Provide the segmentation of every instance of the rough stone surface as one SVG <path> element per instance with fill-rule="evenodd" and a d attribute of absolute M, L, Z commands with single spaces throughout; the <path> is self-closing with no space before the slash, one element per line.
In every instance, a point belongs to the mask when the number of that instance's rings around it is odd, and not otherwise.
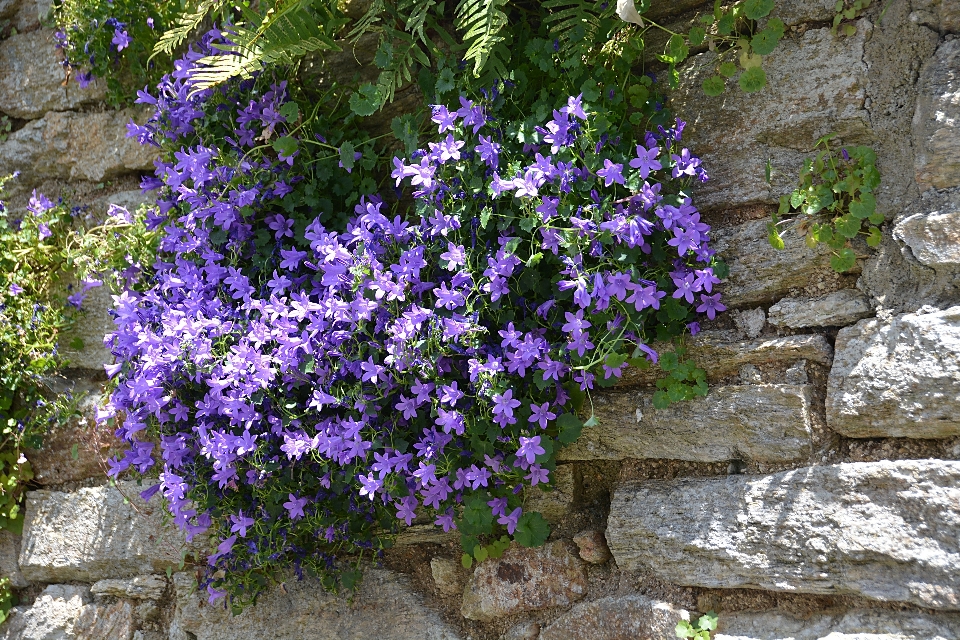
<path fill-rule="evenodd" d="M 868 297 L 855 289 L 844 289 L 818 298 L 783 298 L 769 309 L 769 322 L 776 326 L 783 326 L 796 329 L 810 327 L 844 326 L 874 315 Z"/>
<path fill-rule="evenodd" d="M 892 462 L 854 463 L 805 468 L 771 475 L 625 483 L 614 492 L 605 536 L 621 571 L 647 567 L 673 583 L 714 588 L 749 588 L 824 594 L 854 594 L 882 601 L 902 601 L 937 609 L 960 610 L 960 461 L 921 460 Z"/>
<path fill-rule="evenodd" d="M 921 190 L 932 188 L 943 189 L 960 186 L 960 40 L 947 40 L 940 45 L 934 57 L 925 63 L 921 72 L 916 110 L 913 121 L 913 134 L 916 151 L 916 180 Z"/>
<path fill-rule="evenodd" d="M 82 608 L 74 626 L 74 632 L 76 640 L 132 640 L 134 625 L 133 611 L 130 603 L 126 601 L 120 601 L 108 606 L 93 604 L 87 605 Z"/>
<path fill-rule="evenodd" d="M 106 96 L 105 83 L 97 78 L 84 90 L 74 81 L 65 81 L 64 69 L 59 64 L 51 30 L 41 30 L 14 35 L 0 42 L 0 111 L 12 117 L 27 119 L 41 118 L 47 111 L 64 111 L 74 109 L 84 104 L 101 100 Z"/>
<path fill-rule="evenodd" d="M 798 617 L 784 611 L 742 612 L 725 613 L 719 616 L 718 628 L 713 640 L 960 640 L 960 615 L 947 613 L 932 614 L 902 611 L 888 611 L 877 609 L 855 609 L 826 611 L 803 617 Z"/>
<path fill-rule="evenodd" d="M 755 308 L 755 309 L 740 311 L 733 311 L 732 316 L 735 324 L 738 330 L 749 338 L 755 338 L 760 335 L 766 322 L 766 316 L 763 308 Z"/>
<path fill-rule="evenodd" d="M 142 146 L 133 138 L 126 138 L 126 123 L 140 112 L 129 110 L 96 113 L 50 112 L 40 119 L 32 121 L 19 130 L 11 134 L 6 142 L 0 143 L 0 174 L 12 173 L 15 169 L 21 171 L 19 184 L 26 186 L 47 178 L 78 180 L 101 181 L 130 171 L 151 170 L 157 153 L 152 147 Z"/>
<path fill-rule="evenodd" d="M 195 576 L 187 573 L 174 574 L 177 603 L 169 638 L 174 640 L 355 640 L 389 637 L 393 640 L 460 640 L 457 632 L 440 620 L 437 614 L 424 606 L 403 577 L 388 571 L 367 568 L 359 591 L 351 602 L 326 593 L 318 583 L 309 579 L 298 581 L 294 578 L 287 582 L 282 589 L 275 588 L 260 598 L 257 605 L 246 609 L 235 617 L 221 605 L 208 606 L 206 593 L 196 593 Z"/>
<path fill-rule="evenodd" d="M 579 603 L 541 632 L 539 640 L 565 640 L 575 638 L 595 640 L 672 640 L 676 638 L 675 629 L 680 620 L 690 620 L 688 612 L 641 595 L 630 595 L 618 597 L 606 597 L 590 602 Z"/>
<path fill-rule="evenodd" d="M 112 428 L 95 426 L 96 407 L 103 401 L 101 385 L 84 375 L 65 377 L 49 378 L 47 385 L 54 394 L 71 393 L 75 396 L 82 394 L 77 407 L 80 417 L 54 427 L 45 434 L 43 447 L 37 450 L 27 450 L 25 454 L 34 470 L 35 480 L 42 485 L 47 486 L 95 478 L 106 478 L 107 461 L 113 448 L 123 444 L 114 436 Z"/>
<path fill-rule="evenodd" d="M 827 366 L 831 364 L 834 350 L 822 335 L 799 335 L 741 341 L 734 331 L 701 331 L 687 342 L 687 355 L 698 363 L 707 373 L 708 380 L 713 381 L 735 374 L 746 364 L 756 365 L 772 362 L 790 362 L 798 360 L 805 360 Z M 620 386 L 651 385 L 665 374 L 657 367 L 642 370 L 627 366 Z M 672 351 L 674 346 L 657 342 L 652 346 L 659 352 Z"/>
<path fill-rule="evenodd" d="M 69 359 L 69 367 L 94 370 L 102 373 L 104 364 L 112 364 L 115 358 L 104 345 L 103 340 L 105 335 L 117 329 L 108 311 L 113 308 L 112 292 L 106 285 L 90 289 L 83 304 L 83 313 L 79 315 L 75 324 L 63 337 L 61 348 L 64 357 Z M 71 342 L 78 338 L 82 340 L 83 346 L 78 350 L 70 347 Z"/>
<path fill-rule="evenodd" d="M 581 532 L 573 537 L 573 541 L 578 547 L 580 558 L 592 564 L 601 564 L 607 561 L 611 556 L 606 540 L 602 532 L 596 529 L 589 529 Z"/>
<path fill-rule="evenodd" d="M 836 356 L 829 376 L 826 403 L 827 424 L 834 430 L 851 437 L 899 437 L 932 438 L 960 435 L 960 305 L 947 310 L 898 316 L 887 322 L 874 319 L 862 321 L 839 332 L 836 342 Z"/>
<path fill-rule="evenodd" d="M 897 221 L 893 231 L 893 237 L 907 246 L 915 259 L 923 265 L 939 270 L 946 268 L 955 269 L 960 268 L 960 189 L 936 202 L 939 206 L 937 210 L 909 215 Z"/>
<path fill-rule="evenodd" d="M 449 558 L 437 557 L 433 557 L 430 562 L 432 576 L 438 593 L 447 596 L 454 596 L 461 592 L 463 583 L 462 566 L 459 562 Z"/>
<path fill-rule="evenodd" d="M 723 302 L 729 307 L 734 307 L 771 302 L 789 293 L 791 289 L 804 288 L 819 282 L 830 269 L 829 262 L 830 250 L 823 244 L 810 250 L 789 224 L 785 235 L 790 238 L 783 250 L 776 250 L 768 243 L 767 220 L 753 220 L 730 228 L 714 231 L 714 246 L 721 258 L 728 264 L 730 271 L 723 285 Z"/>
<path fill-rule="evenodd" d="M 95 595 L 106 595 L 123 598 L 144 599 L 158 600 L 162 598 L 167 587 L 167 581 L 163 576 L 155 575 L 143 575 L 128 579 L 108 579 L 99 581 L 91 586 L 91 593 Z"/>
<path fill-rule="evenodd" d="M 396 546 L 405 546 L 421 544 L 445 544 L 449 542 L 458 540 L 459 537 L 456 531 L 444 532 L 442 528 L 435 525 L 431 523 L 414 524 L 411 526 L 403 528 L 397 536 L 396 541 Z"/>
<path fill-rule="evenodd" d="M 74 625 L 84 606 L 90 599 L 90 592 L 85 586 L 62 585 L 50 585 L 44 589 L 31 607 L 17 607 L 11 610 L 9 619 L 0 629 L 0 640 L 76 640 L 74 633 Z"/>
<path fill-rule="evenodd" d="M 529 622 L 522 622 L 510 628 L 501 638 L 501 640 L 536 640 L 539 636 L 541 628 L 541 624 L 531 621 Z"/>
<path fill-rule="evenodd" d="M 0 529 L 0 576 L 10 579 L 11 585 L 17 589 L 23 588 L 29 584 L 22 574 L 19 568 L 18 560 L 21 537 L 5 529 Z"/>
<path fill-rule="evenodd" d="M 873 31 L 869 22 L 860 20 L 856 36 L 836 39 L 827 28 L 807 30 L 801 37 L 786 37 L 772 54 L 763 59 L 768 83 L 762 92 L 747 94 L 734 87 L 717 97 L 703 95 L 702 81 L 715 73 L 718 60 L 714 52 L 696 55 L 681 67 L 681 86 L 671 93 L 671 107 L 676 115 L 688 122 L 683 141 L 701 156 L 712 180 L 697 188 L 696 201 L 701 209 L 733 207 L 762 202 L 772 203 L 795 186 L 797 171 L 818 137 L 832 131 L 838 132 L 845 142 L 868 142 L 871 138 L 868 112 L 864 109 L 866 65 L 864 61 L 864 43 Z M 775 169 L 772 186 L 765 181 L 765 165 L 768 158 Z"/>
<path fill-rule="evenodd" d="M 561 450 L 557 457 L 566 460 L 662 458 L 706 462 L 747 459 L 763 462 L 782 462 L 806 458 L 811 449 L 811 407 L 812 387 L 808 385 L 731 385 L 711 389 L 707 396 L 673 404 L 664 409 L 654 409 L 651 394 L 644 391 L 610 392 L 594 397 L 594 411 L 600 425 L 583 429 L 581 437 L 572 445 Z"/>
<path fill-rule="evenodd" d="M 527 493 L 526 503 L 524 507 L 526 511 L 538 511 L 550 522 L 556 522 L 571 512 L 576 498 L 579 493 L 577 479 L 573 465 L 558 465 L 556 469 L 552 474 L 553 489 L 548 491 L 542 490 L 539 486 L 531 488 Z"/>
<path fill-rule="evenodd" d="M 44 490 L 28 492 L 24 530 L 20 559 L 21 571 L 28 580 L 49 582 L 62 581 L 95 581 L 107 578 L 131 577 L 154 572 L 160 573 L 179 564 L 184 539 L 173 527 L 162 525 L 160 501 L 154 500 L 148 505 L 141 500 L 138 493 L 149 485 L 138 487 L 134 482 L 120 483 L 124 493 L 132 502 L 125 504 L 123 495 L 114 487 L 83 488 L 71 493 Z"/>
<path fill-rule="evenodd" d="M 487 622 L 511 614 L 557 606 L 567 606 L 584 597 L 588 586 L 587 576 L 581 561 L 577 559 L 566 542 L 557 541 L 538 548 L 525 548 L 514 544 L 498 559 L 490 559 L 478 565 L 464 590 L 461 612 L 465 618 Z"/>
<path fill-rule="evenodd" d="M 13 26 L 20 32 L 33 31 L 40 28 L 43 21 L 50 15 L 53 3 L 52 0 L 24 0 L 20 5 L 16 13 L 12 20 Z"/>

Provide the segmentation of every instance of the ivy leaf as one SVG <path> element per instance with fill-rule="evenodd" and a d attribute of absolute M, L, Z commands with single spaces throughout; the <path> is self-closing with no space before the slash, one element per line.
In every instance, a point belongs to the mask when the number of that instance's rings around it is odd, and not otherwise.
<path fill-rule="evenodd" d="M 768 15 L 774 9 L 774 0 L 746 0 L 742 6 L 746 17 L 751 20 L 758 20 Z"/>
<path fill-rule="evenodd" d="M 772 247 L 778 250 L 784 249 L 785 243 L 775 227 L 772 223 L 768 225 L 768 241 Z"/>
<path fill-rule="evenodd" d="M 455 88 L 455 77 L 453 71 L 448 67 L 444 67 L 438 75 L 435 86 L 436 92 L 441 95 L 445 94 L 451 91 Z"/>
<path fill-rule="evenodd" d="M 582 429 L 584 425 L 582 421 L 575 415 L 571 413 L 565 413 L 559 416 L 556 423 L 559 429 L 558 439 L 564 444 L 570 444 L 576 441 L 580 437 Z"/>
<path fill-rule="evenodd" d="M 291 101 L 284 104 L 279 111 L 280 115 L 284 117 L 287 123 L 294 123 L 299 117 L 299 108 L 297 102 Z"/>
<path fill-rule="evenodd" d="M 371 83 L 365 83 L 355 92 L 351 96 L 349 102 L 349 106 L 354 113 L 360 116 L 369 116 L 376 112 L 381 105 L 383 100 L 380 90 L 377 86 Z"/>
<path fill-rule="evenodd" d="M 740 75 L 739 82 L 741 89 L 745 92 L 755 92 L 759 91 L 765 87 L 767 82 L 765 71 L 760 67 L 753 67 L 746 70 Z"/>
<path fill-rule="evenodd" d="M 834 221 L 836 230 L 839 234 L 846 238 L 853 238 L 859 233 L 861 225 L 861 221 L 852 215 L 845 215 L 838 218 Z"/>
<path fill-rule="evenodd" d="M 720 64 L 718 68 L 718 73 L 723 76 L 728 78 L 732 77 L 737 74 L 738 69 L 735 63 L 729 62 L 725 62 Z"/>
<path fill-rule="evenodd" d="M 856 256 L 852 249 L 848 248 L 843 248 L 839 253 L 832 256 L 830 262 L 832 268 L 838 273 L 842 273 L 852 268 L 856 262 Z"/>
<path fill-rule="evenodd" d="M 706 31 L 701 27 L 694 27 L 689 30 L 688 36 L 690 45 L 694 46 L 698 46 L 702 44 L 706 36 Z"/>
<path fill-rule="evenodd" d="M 708 96 L 717 96 L 723 94 L 725 87 L 725 82 L 723 77 L 719 75 L 715 75 L 708 78 L 703 81 L 702 86 L 704 93 Z"/>
<path fill-rule="evenodd" d="M 298 146 L 297 140 L 290 136 L 284 136 L 274 141 L 272 145 L 273 149 L 284 156 L 289 157 L 293 155 L 296 151 Z"/>
<path fill-rule="evenodd" d="M 350 171 L 353 169 L 355 161 L 355 148 L 351 141 L 344 141 L 339 150 L 339 157 L 344 169 Z"/>
<path fill-rule="evenodd" d="M 549 536 L 550 530 L 549 524 L 545 521 L 541 514 L 534 512 L 523 514 L 520 518 L 514 534 L 514 538 L 518 544 L 527 547 L 535 547 L 544 544 Z"/>
<path fill-rule="evenodd" d="M 767 28 L 755 34 L 751 41 L 751 47 L 757 54 L 764 55 L 768 55 L 775 49 L 779 42 L 781 36 L 772 30 Z"/>

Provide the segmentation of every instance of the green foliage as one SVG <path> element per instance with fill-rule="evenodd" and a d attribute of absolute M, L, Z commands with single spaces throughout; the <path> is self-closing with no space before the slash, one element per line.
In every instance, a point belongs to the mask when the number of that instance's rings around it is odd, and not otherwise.
<path fill-rule="evenodd" d="M 682 344 L 673 352 L 663 353 L 658 364 L 661 370 L 667 374 L 664 378 L 659 379 L 656 384 L 658 389 L 654 394 L 652 400 L 655 409 L 662 409 L 674 402 L 691 399 L 698 396 L 705 396 L 708 391 L 705 371 L 697 367 L 695 361 L 688 359 L 684 359 L 685 351 Z"/>
<path fill-rule="evenodd" d="M 155 44 L 166 28 L 182 18 L 179 13 L 185 8 L 181 1 L 146 3 L 135 0 L 63 0 L 55 6 L 54 19 L 59 31 L 57 37 L 69 70 L 82 85 L 88 82 L 92 76 L 103 78 L 107 85 L 109 102 L 114 106 L 129 104 L 136 98 L 136 89 L 155 84 L 172 63 L 171 49 L 150 60 Z M 129 36 L 129 44 L 122 46 L 114 42 L 119 31 Z"/>
<path fill-rule="evenodd" d="M 141 217 L 138 224 L 125 210 L 123 220 L 110 218 L 104 223 L 64 204 L 56 204 L 36 194 L 25 211 L 13 212 L 0 204 L 0 527 L 18 532 L 23 523 L 22 500 L 25 485 L 34 477 L 23 451 L 40 447 L 45 433 L 51 427 L 75 416 L 78 398 L 67 394 L 53 394 L 47 381 L 68 363 L 57 346 L 82 310 L 82 298 L 100 272 L 135 268 L 136 257 L 142 256 L 149 242 Z M 1 187 L 8 177 L 0 180 Z"/>
<path fill-rule="evenodd" d="M 505 40 L 502 32 L 508 21 L 503 9 L 508 0 L 461 0 L 456 11 L 456 26 L 461 31 L 467 50 L 464 56 L 465 62 L 473 64 L 474 73 L 478 75 L 489 63 L 493 71 L 501 77 L 507 77 L 507 70 L 503 59 L 496 54 L 496 47 Z"/>
<path fill-rule="evenodd" d="M 7 140 L 8 136 L 12 129 L 12 124 L 8 116 L 4 115 L 0 117 L 0 142 L 3 142 Z"/>
<path fill-rule="evenodd" d="M 675 630 L 677 637 L 682 638 L 691 638 L 695 640 L 710 640 L 710 632 L 716 630 L 717 626 L 718 617 L 715 612 L 711 611 L 697 619 L 695 626 L 687 621 L 682 621 L 678 623 Z"/>
<path fill-rule="evenodd" d="M 876 154 L 870 147 L 862 146 L 837 150 L 830 146 L 831 134 L 818 140 L 816 147 L 820 148 L 815 157 L 806 160 L 800 174 L 800 184 L 792 193 L 781 197 L 779 209 L 768 226 L 769 240 L 773 247 L 782 250 L 784 243 L 777 226 L 783 223 L 782 216 L 795 213 L 802 219 L 798 229 L 805 234 L 806 245 L 812 248 L 821 243 L 827 244 L 833 251 L 831 267 L 840 274 L 855 266 L 857 256 L 850 242 L 859 235 L 864 235 L 868 246 L 875 247 L 881 242 L 880 224 L 884 221 L 883 215 L 877 212 L 874 191 L 880 183 L 880 175 L 876 165 Z"/>
<path fill-rule="evenodd" d="M 835 7 L 835 13 L 831 28 L 831 32 L 834 36 L 838 35 L 851 36 L 855 34 L 857 30 L 856 25 L 852 22 L 863 14 L 863 13 L 871 4 L 873 0 L 837 0 Z"/>
<path fill-rule="evenodd" d="M 11 587 L 10 580 L 4 577 L 0 577 L 0 625 L 7 619 L 10 609 L 17 604 L 17 599 Z"/>

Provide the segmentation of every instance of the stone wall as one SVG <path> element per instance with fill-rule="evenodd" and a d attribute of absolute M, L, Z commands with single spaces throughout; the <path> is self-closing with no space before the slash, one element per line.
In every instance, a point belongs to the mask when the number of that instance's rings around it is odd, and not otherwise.
<path fill-rule="evenodd" d="M 455 538 L 413 528 L 380 566 L 368 570 L 359 595 L 350 601 L 327 595 L 314 582 L 291 579 L 236 618 L 194 592 L 194 573 L 180 563 L 187 548 L 179 534 L 165 526 L 158 503 L 141 503 L 135 483 L 107 486 L 100 459 L 111 438 L 78 423 L 50 437 L 47 449 L 31 455 L 41 489 L 29 493 L 23 537 L 0 533 L 0 569 L 19 588 L 23 603 L 0 629 L 0 639 L 69 638 L 110 640 L 329 639 L 670 639 L 677 622 L 714 608 L 721 615 L 717 639 L 960 639 L 960 24 L 957 0 L 896 0 L 871 8 L 850 38 L 829 35 L 833 1 L 777 0 L 789 32 L 766 64 L 769 86 L 761 93 L 704 97 L 699 82 L 712 69 L 714 53 L 699 54 L 684 64 L 672 107 L 689 124 L 684 138 L 702 156 L 713 178 L 696 194 L 731 270 L 725 288 L 730 311 L 694 339 L 689 351 L 708 372 L 710 395 L 660 411 L 652 408 L 650 371 L 630 371 L 619 387 L 594 397 L 600 423 L 562 453 L 556 491 L 533 498 L 555 524 L 549 543 L 540 549 L 515 548 L 466 572 Z M 19 31 L 0 41 L 0 111 L 14 118 L 18 128 L 0 147 L 0 173 L 21 170 L 15 200 L 37 187 L 102 207 L 111 202 L 136 203 L 136 173 L 151 169 L 152 155 L 124 138 L 124 123 L 135 113 L 104 110 L 102 86 L 63 85 L 50 34 L 34 17 L 46 9 L 26 1 L 0 0 L 0 15 Z M 880 248 L 857 247 L 858 265 L 850 275 L 834 274 L 826 251 L 807 249 L 798 235 L 787 232 L 785 251 L 774 251 L 766 242 L 766 221 L 780 194 L 789 190 L 818 136 L 835 130 L 845 143 L 876 147 L 883 182 L 876 199 L 886 218 Z M 80 332 L 86 342 L 65 382 L 97 391 L 107 354 L 96 342 L 111 326 L 106 299 L 94 301 Z M 701 3 L 686 0 L 673 8 L 687 12 Z M 774 166 L 772 185 L 763 178 L 767 160 Z M 662 17 L 682 24 L 690 15 Z"/>

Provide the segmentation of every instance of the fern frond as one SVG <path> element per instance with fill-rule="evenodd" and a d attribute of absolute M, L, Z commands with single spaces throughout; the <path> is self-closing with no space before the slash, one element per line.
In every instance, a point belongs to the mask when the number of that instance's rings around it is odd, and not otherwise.
<path fill-rule="evenodd" d="M 509 0 L 461 0 L 456 11 L 456 26 L 462 33 L 467 49 L 464 59 L 474 64 L 474 75 L 479 75 L 491 59 L 491 55 L 496 45 L 504 41 L 504 37 L 501 33 L 507 22 L 507 16 L 502 9 Z M 495 70 L 502 75 L 506 74 L 505 66 L 500 58 L 496 57 L 494 61 Z"/>
<path fill-rule="evenodd" d="M 300 0 L 286 3 L 266 13 L 256 30 L 240 24 L 229 37 L 235 44 L 219 47 L 224 53 L 203 58 L 198 61 L 198 70 L 191 75 L 192 93 L 204 90 L 222 83 L 236 76 L 247 78 L 267 64 L 276 63 L 290 63 L 309 52 L 324 50 L 339 50 L 339 46 L 320 26 L 324 24 L 331 28 L 331 21 L 319 21 L 309 9 L 312 0 Z"/>
<path fill-rule="evenodd" d="M 370 7 L 364 15 L 350 32 L 347 37 L 351 42 L 356 42 L 363 35 L 372 29 L 375 24 L 379 22 L 386 10 L 385 0 L 373 0 Z"/>
<path fill-rule="evenodd" d="M 199 26 L 207 15 L 217 11 L 225 4 L 227 0 L 201 0 L 193 12 L 186 12 L 180 15 L 175 26 L 165 31 L 154 47 L 151 58 L 161 53 L 169 55 L 186 40 L 187 36 Z"/>
<path fill-rule="evenodd" d="M 408 15 L 405 26 L 406 32 L 417 36 L 425 45 L 432 46 L 432 44 L 426 36 L 424 32 L 424 28 L 430 11 L 434 6 L 438 4 L 438 0 L 402 0 L 398 7 L 398 12 L 402 15 Z"/>
<path fill-rule="evenodd" d="M 552 35 L 561 43 L 561 55 L 568 55 L 575 51 L 579 53 L 604 39 L 598 36 L 602 20 L 611 16 L 615 10 L 615 3 L 607 2 L 606 6 L 597 0 L 545 0 L 542 5 L 548 12 L 546 22 Z M 582 28 L 582 32 L 574 38 L 575 29 Z"/>

